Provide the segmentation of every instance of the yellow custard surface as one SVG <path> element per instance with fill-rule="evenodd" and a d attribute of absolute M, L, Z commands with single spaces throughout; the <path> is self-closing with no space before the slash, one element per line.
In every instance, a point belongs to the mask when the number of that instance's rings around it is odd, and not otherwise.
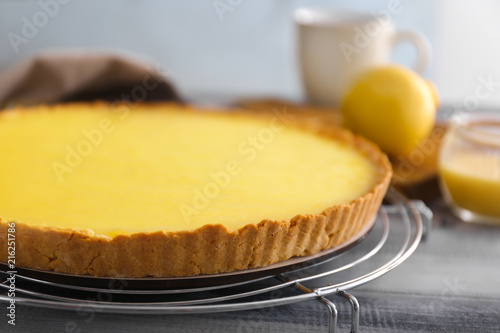
<path fill-rule="evenodd" d="M 222 224 L 231 231 L 252 223 L 258 223 L 264 219 L 285 220 L 305 212 L 316 214 L 333 205 L 346 204 L 368 192 L 380 178 L 380 172 L 363 153 L 344 143 L 289 125 L 284 117 L 277 116 L 271 119 L 187 111 L 178 106 L 157 105 L 112 107 L 107 104 L 83 105 L 70 105 L 6 111 L 0 113 L 0 216 L 4 219 L 32 225 L 91 230 L 96 234 L 111 237 L 145 232 L 193 230 L 207 224 Z"/>

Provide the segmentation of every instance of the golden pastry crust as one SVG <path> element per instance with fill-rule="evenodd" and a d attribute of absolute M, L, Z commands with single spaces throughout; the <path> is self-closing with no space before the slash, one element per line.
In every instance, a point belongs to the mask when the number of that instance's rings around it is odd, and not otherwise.
<path fill-rule="evenodd" d="M 380 177 L 377 183 L 369 192 L 347 204 L 328 207 L 320 214 L 301 214 L 284 221 L 264 220 L 232 231 L 220 224 L 204 226 L 195 230 L 175 232 L 138 233 L 130 235 L 121 235 L 111 238 L 94 234 L 92 230 L 34 226 L 20 222 L 16 223 L 16 266 L 68 273 L 112 277 L 173 277 L 212 274 L 265 266 L 297 256 L 310 255 L 340 245 L 354 236 L 368 223 L 372 221 L 383 199 L 392 175 L 391 166 L 386 156 L 373 144 L 360 137 L 340 128 L 303 124 L 307 130 L 347 143 L 367 156 L 379 170 Z M 7 262 L 7 248 L 8 222 L 0 217 L 0 261 Z M 181 106 L 187 110 L 196 112 L 196 108 Z M 243 111 L 234 113 L 238 116 L 245 115 Z"/>

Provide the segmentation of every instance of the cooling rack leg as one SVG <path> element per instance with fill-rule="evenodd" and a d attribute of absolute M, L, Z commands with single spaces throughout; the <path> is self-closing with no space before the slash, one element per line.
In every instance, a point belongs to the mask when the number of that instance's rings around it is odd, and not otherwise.
<path fill-rule="evenodd" d="M 328 307 L 329 313 L 329 328 L 328 332 L 331 333 L 336 333 L 337 331 L 337 318 L 338 312 L 334 303 L 322 296 L 321 296 L 317 298 L 317 299 Z M 313 291 L 299 283 L 295 283 L 295 287 L 302 291 L 307 293 L 311 293 Z M 280 277 L 285 281 L 289 278 L 283 276 Z"/>
<path fill-rule="evenodd" d="M 338 293 L 338 295 L 348 300 L 351 304 L 352 309 L 351 320 L 351 333 L 356 333 L 358 332 L 359 320 L 359 304 L 356 298 L 352 295 L 342 291 Z"/>
<path fill-rule="evenodd" d="M 329 333 L 336 333 L 337 331 L 337 310 L 335 304 L 327 299 L 323 297 L 320 297 L 319 300 L 328 307 L 330 316 L 329 317 Z"/>

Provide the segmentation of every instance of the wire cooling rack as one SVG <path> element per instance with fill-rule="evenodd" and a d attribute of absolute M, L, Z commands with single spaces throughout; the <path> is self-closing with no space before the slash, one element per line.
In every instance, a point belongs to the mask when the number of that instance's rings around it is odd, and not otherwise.
<path fill-rule="evenodd" d="M 329 313 L 329 333 L 337 332 L 337 312 L 335 303 L 325 297 L 332 295 L 340 296 L 351 304 L 351 332 L 358 332 L 360 304 L 349 291 L 380 277 L 404 262 L 415 250 L 422 238 L 428 234 L 433 213 L 420 201 L 410 201 L 391 187 L 386 196 L 386 201 L 390 203 L 382 206 L 378 213 L 374 226 L 362 241 L 346 251 L 332 253 L 283 273 L 270 275 L 234 283 L 218 283 L 211 286 L 155 289 L 130 287 L 132 280 L 108 279 L 106 287 L 94 287 L 83 284 L 56 282 L 33 277 L 28 274 L 16 274 L 15 303 L 31 306 L 68 310 L 87 309 L 108 313 L 161 314 L 186 314 L 228 312 L 279 306 L 314 299 L 324 304 Z M 9 302 L 8 291 L 11 282 L 6 279 L 11 275 L 3 267 L 0 271 L 0 287 L 7 291 L 0 295 L 0 302 Z"/>

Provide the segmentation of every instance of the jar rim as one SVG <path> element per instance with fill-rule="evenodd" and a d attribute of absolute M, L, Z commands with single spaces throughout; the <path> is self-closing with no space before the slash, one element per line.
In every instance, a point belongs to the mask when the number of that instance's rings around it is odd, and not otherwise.
<path fill-rule="evenodd" d="M 475 112 L 465 114 L 457 115 L 451 118 L 451 126 L 455 129 L 457 134 L 462 138 L 473 143 L 484 146 L 491 146 L 496 148 L 500 148 L 500 112 Z"/>

